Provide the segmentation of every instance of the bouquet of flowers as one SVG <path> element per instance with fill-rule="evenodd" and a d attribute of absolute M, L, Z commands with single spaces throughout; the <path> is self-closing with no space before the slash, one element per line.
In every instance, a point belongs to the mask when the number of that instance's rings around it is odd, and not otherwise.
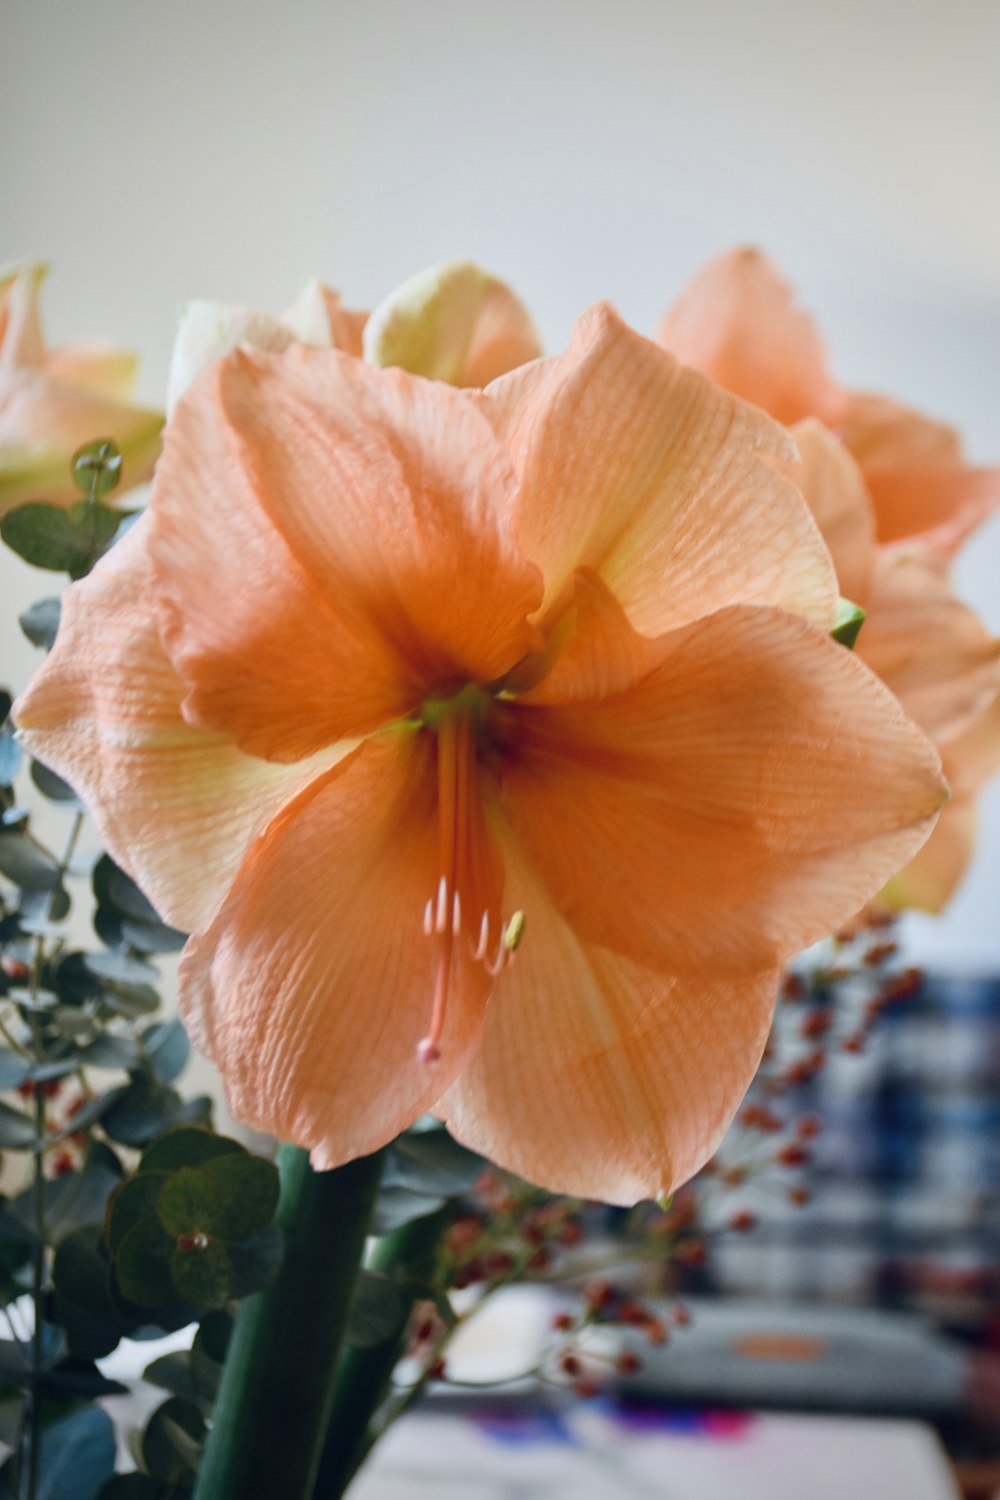
<path fill-rule="evenodd" d="M 167 423 L 124 402 L 128 362 L 105 351 L 45 351 L 38 322 L 38 267 L 0 281 L 0 498 L 3 540 L 27 561 L 76 580 L 21 619 L 48 658 L 7 714 L 0 749 L 2 796 L 3 1085 L 23 1093 L 0 1117 L 0 1145 L 31 1154 L 33 1180 L 0 1208 L 8 1328 L 5 1492 L 22 1500 L 72 1493 L 79 1500 L 340 1496 L 387 1425 L 446 1370 L 447 1343 L 468 1310 L 459 1293 L 575 1273 L 579 1305 L 558 1316 L 549 1367 L 586 1390 L 585 1333 L 616 1317 L 663 1339 L 663 1322 L 594 1271 L 585 1200 L 632 1208 L 624 1249 L 662 1261 L 701 1254 L 695 1198 L 679 1192 L 717 1152 L 765 1054 L 777 999 L 857 958 L 877 999 L 906 989 L 878 932 L 888 910 L 945 905 L 971 855 L 976 795 L 1000 761 L 1000 646 L 951 590 L 951 557 L 1000 498 L 1000 472 L 970 468 L 954 431 L 892 401 L 839 388 L 816 330 L 763 256 L 741 250 L 702 271 L 648 340 L 601 304 L 582 314 L 563 353 L 544 357 L 531 317 L 507 285 L 470 264 L 444 265 L 414 278 L 366 317 L 314 282 L 283 317 L 201 302 L 184 310 L 170 372 Z M 172 1392 L 137 1442 L 138 1473 L 116 1475 L 110 1420 L 92 1401 L 114 1388 L 95 1363 L 123 1338 L 198 1323 L 191 1351 L 155 1362 L 148 1377 Z M 211 1106 L 172 1087 L 187 1058 L 186 1035 L 215 1064 L 233 1119 L 281 1142 L 277 1166 L 210 1128 Z M 73 949 L 63 921 L 85 807 L 107 848 L 92 875 L 100 953 Z M 38 789 L 73 815 L 63 857 L 36 840 L 13 789 L 22 753 Z M 799 1166 L 810 1130 L 756 1102 L 742 1128 L 784 1134 L 768 1159 Z M 155 1021 L 154 956 L 181 947 L 178 1022 Z M 773 1043 L 756 1086 L 772 1099 L 804 1072 Z M 840 931 L 840 946 L 793 983 L 784 978 L 796 955 Z M 100 1068 L 125 1074 L 110 1090 L 92 1084 Z"/>

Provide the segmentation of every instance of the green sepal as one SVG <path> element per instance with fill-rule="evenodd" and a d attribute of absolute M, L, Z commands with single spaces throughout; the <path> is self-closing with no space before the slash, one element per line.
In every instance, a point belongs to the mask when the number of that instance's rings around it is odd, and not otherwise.
<path fill-rule="evenodd" d="M 839 600 L 837 613 L 834 625 L 830 633 L 833 639 L 849 649 L 853 649 L 866 618 L 865 610 L 842 596 Z"/>

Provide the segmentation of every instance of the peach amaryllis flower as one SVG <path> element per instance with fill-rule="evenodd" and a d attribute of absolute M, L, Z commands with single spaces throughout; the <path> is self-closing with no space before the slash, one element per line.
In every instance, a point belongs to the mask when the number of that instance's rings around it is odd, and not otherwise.
<path fill-rule="evenodd" d="M 955 597 L 948 578 L 948 557 L 935 548 L 918 542 L 877 546 L 872 508 L 862 472 L 838 439 L 811 418 L 791 428 L 801 458 L 795 477 L 830 548 L 842 592 L 864 609 L 866 617 L 854 650 L 886 684 L 940 751 L 954 796 L 912 866 L 893 879 L 878 899 L 894 907 L 915 906 L 934 912 L 941 911 L 953 895 L 974 849 L 975 798 L 1000 764 L 1000 642 L 991 636 L 976 613 Z"/>
<path fill-rule="evenodd" d="M 911 878 L 895 878 L 883 899 L 939 912 L 953 895 L 964 868 L 958 850 L 971 857 L 974 799 L 992 760 L 988 753 L 963 756 L 961 746 L 988 736 L 1000 682 L 1000 645 L 951 591 L 946 566 L 953 548 L 1000 498 L 1000 472 L 963 466 L 956 433 L 883 398 L 845 393 L 831 380 L 820 336 L 773 265 L 758 252 L 743 249 L 706 266 L 666 316 L 659 337 L 678 356 L 789 425 L 803 460 L 795 476 L 830 548 L 843 594 L 867 611 L 856 649 L 940 749 L 963 791 L 945 811 Z"/>
<path fill-rule="evenodd" d="M 29 749 L 78 785 L 112 852 L 142 884 L 165 917 L 193 933 L 181 964 L 182 1011 L 197 1043 L 216 1061 L 235 1117 L 307 1148 L 320 1169 L 373 1150 L 431 1108 L 470 1146 L 547 1187 L 625 1203 L 673 1189 L 711 1154 L 756 1070 L 783 960 L 852 915 L 920 846 L 945 795 L 937 754 L 875 677 L 827 634 L 837 605 L 830 558 L 798 493 L 770 460 L 789 451 L 783 431 L 596 307 L 579 320 L 566 353 L 519 369 L 476 395 L 327 350 L 239 351 L 206 370 L 175 408 L 148 513 L 87 579 L 69 589 L 56 647 L 15 711 Z"/>
<path fill-rule="evenodd" d="M 253 309 L 208 301 L 195 301 L 184 308 L 172 356 L 168 385 L 169 410 L 203 367 L 242 344 L 276 352 L 297 343 L 337 348 L 380 366 L 395 366 L 458 386 L 479 387 L 542 354 L 541 343 L 529 313 L 511 288 L 497 277 L 470 262 L 446 262 L 417 274 L 387 296 L 372 314 L 345 310 L 338 295 L 316 281 L 310 282 L 288 312 L 278 319 Z"/>
<path fill-rule="evenodd" d="M 883 543 L 917 539 L 950 552 L 1000 503 L 1000 468 L 975 468 L 964 461 L 960 436 L 953 428 L 884 396 L 843 390 L 830 373 L 823 341 L 808 315 L 797 305 L 793 290 L 765 255 L 749 247 L 726 253 L 700 270 L 667 313 L 658 332 L 659 341 L 685 363 L 699 369 L 736 394 L 759 405 L 787 425 L 812 416 L 835 430 L 861 469 L 874 509 L 877 539 Z"/>
<path fill-rule="evenodd" d="M 122 483 L 127 488 L 147 480 L 158 452 L 162 415 L 127 404 L 137 368 L 133 357 L 121 351 L 83 346 L 45 350 L 37 302 L 47 267 L 32 263 L 0 274 L 0 514 L 31 500 L 67 505 L 80 497 L 70 471 L 72 455 L 81 445 L 96 438 L 113 438 L 123 455 Z"/>

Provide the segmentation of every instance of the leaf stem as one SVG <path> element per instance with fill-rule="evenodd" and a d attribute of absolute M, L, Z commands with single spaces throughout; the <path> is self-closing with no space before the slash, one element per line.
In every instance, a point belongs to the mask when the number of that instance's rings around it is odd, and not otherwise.
<path fill-rule="evenodd" d="M 275 1285 L 242 1304 L 226 1360 L 211 1430 L 196 1483 L 196 1500 L 310 1500 L 332 1406 L 337 1361 L 382 1166 L 381 1155 L 362 1158 L 326 1173 L 312 1171 L 305 1151 L 284 1145 L 278 1153 L 283 1186 L 278 1215 L 286 1240 L 284 1260 Z"/>
<path fill-rule="evenodd" d="M 399 1334 L 372 1347 L 357 1348 L 345 1345 L 341 1352 L 330 1419 L 312 1500 L 336 1500 L 343 1495 L 374 1443 L 383 1428 L 376 1422 L 379 1411 L 390 1391 L 392 1372 L 405 1351 L 407 1332 L 405 1323 Z M 410 1311 L 415 1302 L 426 1295 L 433 1274 L 437 1248 L 453 1211 L 450 1203 L 432 1214 L 404 1225 L 379 1240 L 367 1262 L 368 1269 L 394 1277 L 407 1298 Z"/>

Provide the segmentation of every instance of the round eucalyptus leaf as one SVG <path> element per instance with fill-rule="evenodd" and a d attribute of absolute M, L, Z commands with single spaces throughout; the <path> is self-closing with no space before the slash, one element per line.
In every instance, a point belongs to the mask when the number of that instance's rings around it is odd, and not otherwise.
<path fill-rule="evenodd" d="M 129 947 L 143 954 L 165 954 L 179 952 L 187 942 L 186 934 L 159 921 L 153 922 L 142 921 L 122 915 L 120 922 L 121 940 Z"/>
<path fill-rule="evenodd" d="M 130 1020 L 155 1013 L 160 1008 L 160 998 L 156 990 L 150 985 L 127 985 L 116 983 L 104 991 L 103 1000 L 104 1004 L 109 1011 Z"/>
<path fill-rule="evenodd" d="M 345 1335 L 347 1343 L 356 1348 L 371 1348 L 396 1340 L 402 1332 L 409 1316 L 410 1302 L 396 1283 L 388 1277 L 363 1268 L 359 1273 L 352 1296 Z"/>
<path fill-rule="evenodd" d="M 170 1260 L 175 1245 L 155 1220 L 147 1218 L 139 1220 L 122 1238 L 114 1257 L 115 1274 L 119 1290 L 128 1301 L 140 1307 L 156 1308 L 169 1306 L 178 1300 L 170 1270 Z"/>
<path fill-rule="evenodd" d="M 106 900 L 123 913 L 140 921 L 157 922 L 161 920 L 158 913 L 141 888 L 119 865 L 106 855 L 102 857 L 108 864 L 102 874 L 106 879 L 100 899 Z"/>
<path fill-rule="evenodd" d="M 60 620 L 61 602 L 58 597 L 50 597 L 38 601 L 22 612 L 19 617 L 19 623 L 24 634 L 32 645 L 49 650 L 54 643 Z"/>
<path fill-rule="evenodd" d="M 30 1060 L 11 1049 L 5 1048 L 0 1048 L 0 1091 L 12 1091 L 25 1081 L 31 1068 Z"/>
<path fill-rule="evenodd" d="M 125 1474 L 115 1474 L 99 1492 L 95 1500 L 162 1500 L 163 1493 L 159 1484 L 147 1475 L 137 1472 Z"/>
<path fill-rule="evenodd" d="M 0 873 L 24 891 L 52 891 L 60 884 L 61 872 L 58 860 L 28 833 L 7 828 L 0 832 Z"/>
<path fill-rule="evenodd" d="M 150 1171 L 170 1172 L 182 1167 L 195 1167 L 222 1155 L 244 1153 L 245 1148 L 238 1142 L 199 1126 L 181 1126 L 166 1131 L 148 1146 L 141 1159 L 138 1170 L 142 1173 Z"/>
<path fill-rule="evenodd" d="M 196 1401 L 202 1399 L 203 1395 L 192 1369 L 192 1350 L 178 1350 L 159 1357 L 146 1366 L 143 1372 L 143 1380 L 174 1395 L 180 1395 Z"/>
<path fill-rule="evenodd" d="M 182 1023 L 176 1019 L 152 1026 L 143 1031 L 141 1039 L 154 1073 L 161 1083 L 171 1083 L 184 1069 L 190 1057 L 190 1043 Z"/>
<path fill-rule="evenodd" d="M 80 1005 L 100 994 L 100 981 L 86 968 L 86 955 L 78 950 L 64 954 L 51 968 L 49 983 L 59 996 L 62 1003 L 68 1005 Z"/>
<path fill-rule="evenodd" d="M 372 1232 L 377 1235 L 385 1235 L 419 1219 L 425 1218 L 442 1208 L 447 1199 L 441 1195 L 417 1193 L 403 1187 L 388 1186 L 383 1183 L 379 1187 L 372 1222 Z"/>
<path fill-rule="evenodd" d="M 159 1193 L 170 1174 L 166 1172 L 149 1171 L 137 1174 L 121 1183 L 108 1201 L 105 1225 L 105 1236 L 112 1255 L 116 1255 L 126 1234 L 139 1223 L 145 1220 L 156 1222 L 156 1205 Z"/>
<path fill-rule="evenodd" d="M 136 1068 L 139 1062 L 139 1051 L 134 1041 L 129 1037 L 106 1032 L 99 1036 L 79 1053 L 79 1061 L 82 1066 L 101 1069 L 130 1070 Z"/>
<path fill-rule="evenodd" d="M 82 810 L 82 804 L 75 790 L 64 780 L 40 761 L 34 760 L 31 767 L 31 779 L 42 794 L 52 801 L 66 805 L 78 810 Z"/>
<path fill-rule="evenodd" d="M 108 1202 L 120 1182 L 120 1173 L 110 1169 L 99 1153 L 95 1152 L 84 1162 L 82 1169 L 53 1179 L 46 1183 L 43 1197 L 48 1237 L 51 1243 L 60 1243 L 63 1237 L 85 1226 L 102 1227 Z"/>
<path fill-rule="evenodd" d="M 180 1237 L 170 1260 L 170 1270 L 175 1288 L 182 1299 L 199 1307 L 210 1309 L 222 1309 L 233 1295 L 234 1279 L 232 1262 L 225 1246 L 218 1240 L 196 1235 Z"/>
<path fill-rule="evenodd" d="M 125 986 L 147 986 L 155 984 L 160 977 L 154 967 L 120 952 L 99 952 L 86 955 L 85 962 L 87 969 L 97 978 L 107 983 Z"/>
<path fill-rule="evenodd" d="M 19 770 L 22 757 L 20 744 L 15 737 L 12 726 L 5 722 L 0 730 L 0 786 L 7 787 L 11 786 Z"/>
<path fill-rule="evenodd" d="M 149 1475 L 162 1483 L 177 1486 L 192 1478 L 197 1471 L 206 1429 L 200 1410 L 193 1402 L 182 1397 L 171 1397 L 153 1413 L 142 1439 L 142 1458 Z"/>
<path fill-rule="evenodd" d="M 134 1074 L 112 1107 L 102 1117 L 102 1128 L 111 1139 L 124 1145 L 139 1148 L 144 1147 L 157 1134 L 171 1125 L 184 1105 L 176 1092 L 156 1083 L 151 1083 L 144 1075 Z"/>
<path fill-rule="evenodd" d="M 62 1296 L 82 1308 L 94 1311 L 106 1311 L 111 1309 L 109 1290 L 109 1263 L 103 1252 L 103 1237 L 100 1225 L 85 1225 L 64 1236 L 57 1247 L 53 1264 L 53 1283 Z"/>
<path fill-rule="evenodd" d="M 31 565 L 51 571 L 64 572 L 75 578 L 83 575 L 120 523 L 120 517 L 103 506 L 99 509 L 108 515 L 81 516 L 78 504 L 66 509 L 38 502 L 31 502 L 8 512 L 0 521 L 0 536 L 9 547 Z M 116 518 L 110 530 L 108 516 Z"/>
<path fill-rule="evenodd" d="M 66 1500 L 70 1495 L 75 1500 L 97 1500 L 98 1493 L 113 1473 L 116 1457 L 116 1446 L 113 1425 L 106 1412 L 96 1405 L 86 1405 L 46 1427 L 44 1431 L 34 1500 Z"/>
<path fill-rule="evenodd" d="M 0 1149 L 28 1150 L 35 1146 L 37 1138 L 34 1120 L 29 1116 L 4 1104 L 0 1104 Z"/>
<path fill-rule="evenodd" d="M 390 1147 L 382 1181 L 388 1186 L 404 1187 L 414 1192 L 451 1197 L 471 1191 L 486 1165 L 482 1157 L 455 1141 L 443 1126 L 435 1129 L 407 1132 L 396 1139 Z"/>
<path fill-rule="evenodd" d="M 233 1153 L 217 1157 L 196 1168 L 182 1168 L 171 1176 L 159 1195 L 157 1210 L 161 1223 L 174 1236 L 197 1230 L 225 1241 L 242 1241 L 272 1222 L 277 1206 L 280 1186 L 277 1168 L 271 1163 L 247 1153 Z"/>
<path fill-rule="evenodd" d="M 86 495 L 97 497 L 106 495 L 116 488 L 121 478 L 122 454 L 112 439 L 99 439 L 82 446 L 73 455 L 71 469 L 74 481 Z"/>

